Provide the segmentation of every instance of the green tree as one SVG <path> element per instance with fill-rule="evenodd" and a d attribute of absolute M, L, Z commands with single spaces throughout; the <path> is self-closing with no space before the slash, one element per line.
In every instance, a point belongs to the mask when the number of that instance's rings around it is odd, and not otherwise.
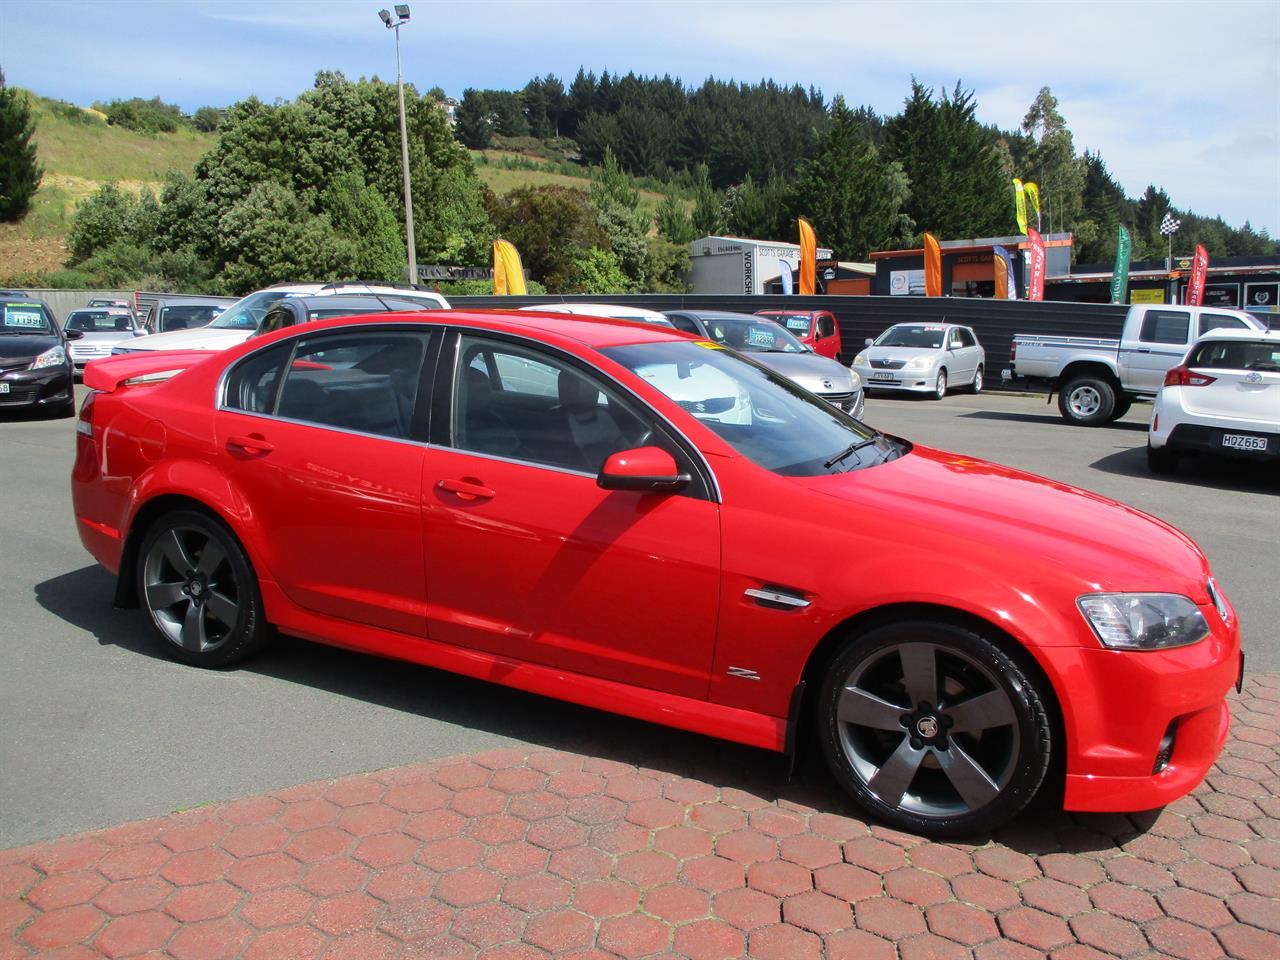
<path fill-rule="evenodd" d="M 216 132 L 221 124 L 226 112 L 223 108 L 208 106 L 202 106 L 191 115 L 191 125 L 196 129 L 203 132 Z"/>
<path fill-rule="evenodd" d="M 599 294 L 624 293 L 631 287 L 628 278 L 614 253 L 609 250 L 594 247 L 579 251 L 575 254 L 572 261 L 573 267 L 572 292 Z"/>
<path fill-rule="evenodd" d="M 67 236 L 67 245 L 73 261 L 82 261 L 122 240 L 130 239 L 130 228 L 134 220 L 136 201 L 113 182 L 102 184 L 99 190 L 83 201 L 77 209 Z"/>
<path fill-rule="evenodd" d="M 105 113 L 109 124 L 117 125 L 142 133 L 151 134 L 175 132 L 187 122 L 179 106 L 165 103 L 158 96 L 148 100 L 136 97 L 125 100 L 115 100 L 105 105 L 99 104 L 99 108 Z"/>
<path fill-rule="evenodd" d="M 1048 87 L 1042 87 L 1023 120 L 1022 130 L 1031 142 L 1025 179 L 1034 179 L 1040 188 L 1042 219 L 1048 231 L 1070 231 L 1081 215 L 1085 182 L 1085 163 L 1075 155 L 1073 137 L 1058 109 L 1058 102 Z"/>
<path fill-rule="evenodd" d="M 639 193 L 631 187 L 629 179 L 619 166 L 611 150 L 606 148 L 603 165 L 592 181 L 591 198 L 596 211 L 597 221 L 608 240 L 608 248 L 633 287 L 642 287 L 646 278 L 648 255 L 646 240 L 650 222 L 639 210 Z"/>
<path fill-rule="evenodd" d="M 337 177 L 326 191 L 321 203 L 338 233 L 352 241 L 353 260 L 346 267 L 350 276 L 363 279 L 396 280 L 404 275 L 406 251 L 402 243 L 397 219 L 381 195 L 364 181 L 359 171 L 350 171 Z"/>
<path fill-rule="evenodd" d="M 489 209 L 496 232 L 515 245 L 532 277 L 544 284 L 547 290 L 555 293 L 568 292 L 576 289 L 575 259 L 591 248 L 608 249 L 609 239 L 599 225 L 595 208 L 588 193 L 581 190 L 556 186 L 518 188 L 500 197 L 491 197 Z"/>
<path fill-rule="evenodd" d="M 684 202 L 674 188 L 668 188 L 656 212 L 656 225 L 660 234 L 673 244 L 686 245 L 698 238 L 698 232 L 694 226 Z"/>
<path fill-rule="evenodd" d="M 486 149 L 490 146 L 492 138 L 492 130 L 489 113 L 484 102 L 483 94 L 473 89 L 466 89 L 457 109 L 455 117 L 456 123 L 455 130 L 458 140 L 465 146 L 472 149 Z"/>
<path fill-rule="evenodd" d="M 6 85 L 3 73 L 0 69 L 0 221 L 16 221 L 25 216 L 30 207 L 31 201 L 42 180 L 43 171 L 37 160 L 36 146 L 32 141 L 34 128 L 27 96 Z"/>
<path fill-rule="evenodd" d="M 722 198 L 712 185 L 709 168 L 704 164 L 700 164 L 696 167 L 694 176 L 695 186 L 694 207 L 690 218 L 695 232 L 695 238 L 717 234 L 724 228 L 721 220 L 722 206 Z"/>

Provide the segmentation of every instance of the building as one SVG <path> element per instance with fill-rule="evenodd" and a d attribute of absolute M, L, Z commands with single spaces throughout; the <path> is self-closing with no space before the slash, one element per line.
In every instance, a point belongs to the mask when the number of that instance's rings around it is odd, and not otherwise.
<path fill-rule="evenodd" d="M 795 271 L 799 263 L 800 249 L 799 244 L 719 236 L 706 236 L 690 244 L 690 280 L 695 294 L 754 295 L 766 293 L 766 284 L 777 281 L 784 269 Z M 834 280 L 838 276 L 831 249 L 818 248 L 817 255 L 820 290 L 823 279 Z"/>
<path fill-rule="evenodd" d="M 1025 260 L 1016 254 L 1030 246 L 1025 235 L 1003 237 L 940 241 L 943 295 L 990 298 L 994 296 L 994 246 L 1002 246 L 1013 256 L 1015 277 L 1020 293 L 1025 287 Z M 873 252 L 870 256 L 877 269 L 871 292 L 876 295 L 897 296 L 924 295 L 924 252 L 922 248 Z M 1070 273 L 1071 233 L 1045 234 L 1047 284 L 1056 275 Z"/>

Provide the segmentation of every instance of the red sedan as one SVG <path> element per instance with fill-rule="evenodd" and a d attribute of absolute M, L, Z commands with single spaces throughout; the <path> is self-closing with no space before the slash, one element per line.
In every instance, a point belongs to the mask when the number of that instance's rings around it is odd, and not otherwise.
<path fill-rule="evenodd" d="M 663 328 L 557 315 L 449 312 L 334 320 L 284 330 L 217 354 L 151 354 L 96 361 L 88 367 L 72 486 L 77 529 L 87 549 L 117 577 L 117 603 L 144 606 L 163 646 L 180 661 L 219 667 L 256 653 L 278 632 L 423 664 L 775 751 L 818 745 L 839 782 L 869 814 L 908 829 L 939 836 L 975 832 L 1007 820 L 1050 782 L 1071 810 L 1135 810 L 1161 806 L 1194 788 L 1220 752 L 1228 729 L 1227 693 L 1242 670 L 1238 622 L 1195 544 L 1174 528 L 1131 508 L 1056 482 L 880 434 L 737 353 Z"/>

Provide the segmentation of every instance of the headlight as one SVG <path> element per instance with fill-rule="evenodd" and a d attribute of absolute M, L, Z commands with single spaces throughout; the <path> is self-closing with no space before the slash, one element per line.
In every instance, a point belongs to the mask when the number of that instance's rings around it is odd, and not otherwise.
<path fill-rule="evenodd" d="M 30 365 L 29 369 L 35 370 L 64 365 L 68 363 L 66 350 L 60 345 L 51 348 L 38 355 Z"/>
<path fill-rule="evenodd" d="M 868 362 L 867 354 L 864 352 L 856 355 L 853 362 L 854 366 L 866 366 Z"/>
<path fill-rule="evenodd" d="M 1193 644 L 1209 635 L 1208 625 L 1196 605 L 1187 597 L 1171 594 L 1138 593 L 1134 594 L 1091 594 L 1080 597 L 1077 602 L 1081 611 L 1103 644 L 1109 648 L 1128 650 L 1158 650 Z"/>
<path fill-rule="evenodd" d="M 854 390 L 860 389 L 861 383 L 861 376 L 855 371 L 850 370 L 851 380 L 851 385 Z"/>
<path fill-rule="evenodd" d="M 904 366 L 908 369 L 925 369 L 933 365 L 933 358 L 929 357 L 918 357 L 910 358 Z"/>

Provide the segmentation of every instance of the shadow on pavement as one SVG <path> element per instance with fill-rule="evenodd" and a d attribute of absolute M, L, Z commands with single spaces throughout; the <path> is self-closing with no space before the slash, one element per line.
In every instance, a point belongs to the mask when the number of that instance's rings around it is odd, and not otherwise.
<path fill-rule="evenodd" d="M 788 761 L 781 755 L 595 710 L 405 662 L 389 660 L 283 636 L 267 652 L 236 668 L 465 728 L 479 729 L 549 748 L 573 752 L 698 779 L 720 787 L 741 788 L 771 802 L 777 800 L 863 819 L 840 791 L 816 749 L 802 750 L 794 775 L 788 779 Z M 1113 850 L 1149 829 L 1157 814 L 1069 814 L 1062 812 L 1060 774 L 1012 824 L 993 833 L 968 838 L 976 846 L 992 840 L 1028 854 Z M 99 566 L 88 566 L 36 584 L 35 597 L 40 606 L 67 622 L 93 634 L 98 642 L 161 660 L 169 660 L 141 610 L 123 610 L 112 608 L 113 577 Z M 196 669 L 173 662 L 176 672 Z"/>
<path fill-rule="evenodd" d="M 1053 424 L 1065 427 L 1074 426 L 1067 423 L 1056 413 L 1037 414 L 1013 412 L 981 410 L 959 415 L 963 418 Z M 1148 423 L 1128 420 L 1117 420 L 1103 427 L 1079 428 L 1083 429 L 1120 430 L 1147 432 Z M 1057 409 L 1046 405 L 1047 410 Z"/>
<path fill-rule="evenodd" d="M 1148 478 L 1154 481 L 1195 484 L 1225 491 L 1251 493 L 1280 493 L 1280 468 L 1221 458 L 1188 455 L 1182 458 L 1175 473 L 1170 475 L 1153 475 L 1147 465 L 1145 447 L 1135 447 L 1107 455 L 1089 465 L 1093 469 L 1116 475 Z"/>

